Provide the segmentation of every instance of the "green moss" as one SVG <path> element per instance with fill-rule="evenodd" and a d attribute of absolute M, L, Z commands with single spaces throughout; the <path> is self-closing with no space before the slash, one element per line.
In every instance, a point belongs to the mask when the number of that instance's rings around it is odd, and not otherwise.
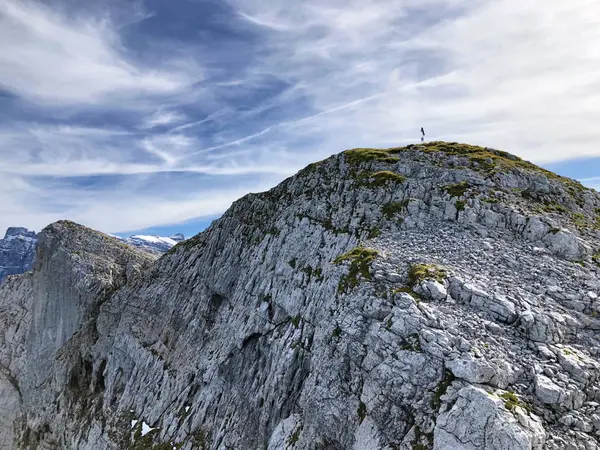
<path fill-rule="evenodd" d="M 434 264 L 412 264 L 409 269 L 408 277 L 410 286 L 413 287 L 427 279 L 431 279 L 439 282 L 443 282 L 448 275 L 446 270 Z"/>
<path fill-rule="evenodd" d="M 323 278 L 322 269 L 319 267 L 318 267 L 313 270 L 313 275 L 317 281 L 322 281 L 324 277 Z"/>
<path fill-rule="evenodd" d="M 464 210 L 467 202 L 463 200 L 457 200 L 455 204 L 455 205 L 457 212 L 457 216 L 460 211 Z"/>
<path fill-rule="evenodd" d="M 357 409 L 357 413 L 359 418 L 359 423 L 362 423 L 367 413 L 366 405 L 365 405 L 361 400 Z"/>
<path fill-rule="evenodd" d="M 343 152 L 347 163 L 351 165 L 357 165 L 369 162 L 373 162 L 394 163 L 400 159 L 389 152 L 389 151 L 380 149 L 362 148 L 356 148 L 358 149 L 347 150 Z"/>
<path fill-rule="evenodd" d="M 584 214 L 580 213 L 572 213 L 571 216 L 571 220 L 575 226 L 581 229 L 588 228 L 589 226 L 588 222 L 585 217 Z"/>
<path fill-rule="evenodd" d="M 462 181 L 462 182 L 444 187 L 444 190 L 452 197 L 460 197 L 464 195 L 466 191 L 470 188 L 470 186 L 467 181 Z"/>
<path fill-rule="evenodd" d="M 600 253 L 597 253 L 592 256 L 592 261 L 598 266 L 600 266 Z"/>
<path fill-rule="evenodd" d="M 405 338 L 404 342 L 400 345 L 400 349 L 403 350 L 422 353 L 422 349 L 420 343 L 420 338 L 418 333 L 413 333 Z"/>
<path fill-rule="evenodd" d="M 418 425 L 415 425 L 414 431 L 415 437 L 411 444 L 412 450 L 430 450 L 433 446 L 433 433 L 423 433 Z"/>
<path fill-rule="evenodd" d="M 556 228 L 552 228 L 548 231 L 551 232 L 549 233 L 556 234 L 561 231 L 561 230 L 562 229 L 554 227 Z"/>
<path fill-rule="evenodd" d="M 186 240 L 179 242 L 168 251 L 163 256 L 167 255 L 171 255 L 177 252 L 178 250 L 183 249 L 187 251 L 190 251 L 195 248 L 204 248 L 206 244 L 203 239 L 204 239 L 204 232 Z"/>
<path fill-rule="evenodd" d="M 338 326 L 336 326 L 333 331 L 332 333 L 332 337 L 336 338 L 340 336 L 342 331 L 340 327 Z"/>
<path fill-rule="evenodd" d="M 482 202 L 493 204 L 494 203 L 498 203 L 501 201 L 497 198 L 493 197 L 486 197 L 481 199 Z"/>
<path fill-rule="evenodd" d="M 200 450 L 209 450 L 211 443 L 211 438 L 210 433 L 206 432 L 201 428 L 192 434 L 192 443 L 194 447 Z"/>
<path fill-rule="evenodd" d="M 393 202 L 385 204 L 382 208 L 382 212 L 384 216 L 388 219 L 392 219 L 395 215 L 402 212 L 406 210 L 410 200 L 408 199 L 401 202 Z"/>
<path fill-rule="evenodd" d="M 375 227 L 375 228 L 370 229 L 368 234 L 367 239 L 373 239 L 378 237 L 381 235 L 381 231 L 379 228 Z"/>
<path fill-rule="evenodd" d="M 173 446 L 169 444 L 161 443 L 163 444 L 155 444 L 153 441 L 156 434 L 158 434 L 158 429 L 153 429 L 143 436 L 142 435 L 142 421 L 140 420 L 136 425 L 133 436 L 133 443 L 130 450 L 164 450 L 168 448 L 171 449 Z"/>
<path fill-rule="evenodd" d="M 445 395 L 449 387 L 456 378 L 453 373 L 449 370 L 445 370 L 444 375 L 442 379 L 438 385 L 434 394 L 432 398 L 431 406 L 438 412 L 441 405 L 441 397 Z"/>
<path fill-rule="evenodd" d="M 393 324 L 391 317 L 390 319 L 389 317 L 386 323 L 386 330 L 390 331 Z"/>
<path fill-rule="evenodd" d="M 389 183 L 399 184 L 405 181 L 406 179 L 405 177 L 396 173 L 389 171 L 380 171 L 364 177 L 370 180 L 365 184 L 374 187 L 380 187 L 385 185 Z"/>
<path fill-rule="evenodd" d="M 530 410 L 530 407 L 521 401 L 515 393 L 511 391 L 507 391 L 499 396 L 504 400 L 504 405 L 507 410 L 512 411 L 517 407 L 520 407 L 526 410 Z"/>
<path fill-rule="evenodd" d="M 300 434 L 302 430 L 302 427 L 297 427 L 294 431 L 289 437 L 287 441 L 287 445 L 289 446 L 293 446 L 294 445 L 298 442 Z"/>
<path fill-rule="evenodd" d="M 288 263 L 290 266 L 291 267 L 294 269 L 296 268 L 297 259 L 296 258 L 292 258 Z"/>
<path fill-rule="evenodd" d="M 378 253 L 376 250 L 362 247 L 357 247 L 352 250 L 344 254 L 337 257 L 333 262 L 335 264 L 339 264 L 345 261 L 350 261 L 350 268 L 348 274 L 342 277 L 338 286 L 338 292 L 346 292 L 359 284 L 360 278 L 368 280 L 372 279 L 370 272 L 370 266 L 374 259 L 377 257 Z"/>
<path fill-rule="evenodd" d="M 297 315 L 291 319 L 291 323 L 293 324 L 295 328 L 298 328 L 301 320 L 303 318 L 299 315 Z"/>
<path fill-rule="evenodd" d="M 410 295 L 416 302 L 418 304 L 423 300 L 421 296 L 415 292 L 413 291 L 412 287 L 400 287 L 392 290 L 392 295 L 395 295 L 399 293 L 406 293 Z"/>
<path fill-rule="evenodd" d="M 545 203 L 541 207 L 543 211 L 548 212 L 568 213 L 567 208 L 555 202 L 543 202 Z"/>

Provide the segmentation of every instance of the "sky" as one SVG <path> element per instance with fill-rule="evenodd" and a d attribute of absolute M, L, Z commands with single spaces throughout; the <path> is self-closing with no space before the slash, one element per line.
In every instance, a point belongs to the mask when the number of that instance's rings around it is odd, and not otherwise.
<path fill-rule="evenodd" d="M 308 164 L 348 148 L 397 146 L 417 142 L 422 125 L 429 140 L 461 141 L 505 150 L 598 189 L 600 183 L 600 4 L 594 0 L 328 0 L 100 0 L 91 3 L 74 0 L 0 0 L 0 230 L 16 225 L 38 230 L 55 220 L 69 219 L 107 233 L 126 235 L 137 233 L 194 235 L 226 210 L 231 202 L 247 193 L 267 190 Z"/>

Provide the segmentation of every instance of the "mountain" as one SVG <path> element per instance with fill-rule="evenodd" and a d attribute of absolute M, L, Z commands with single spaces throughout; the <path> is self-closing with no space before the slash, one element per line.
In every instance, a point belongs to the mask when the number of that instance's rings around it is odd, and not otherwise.
<path fill-rule="evenodd" d="M 121 238 L 117 236 L 113 236 L 125 243 L 151 253 L 160 254 L 164 253 L 171 249 L 174 245 L 186 239 L 182 233 L 178 233 L 171 237 L 166 237 L 147 235 L 134 235 L 127 238 Z"/>
<path fill-rule="evenodd" d="M 0 284 L 7 275 L 20 274 L 30 269 L 35 257 L 36 233 L 25 228 L 19 227 L 12 227 L 7 230 L 4 238 L 0 240 Z"/>
<path fill-rule="evenodd" d="M 173 247 L 158 260 L 118 240 L 70 222 L 56 222 L 41 231 L 35 270 L 6 280 L 0 290 L 0 447 L 19 449 L 154 449 L 381 450 L 404 449 L 467 450 L 596 449 L 600 447 L 600 331 L 599 227 L 600 194 L 501 151 L 460 144 L 439 142 L 385 150 L 356 148 L 311 165 L 268 192 L 244 196 L 205 231 Z"/>
<path fill-rule="evenodd" d="M 21 274 L 31 269 L 35 258 L 37 237 L 36 233 L 22 227 L 10 227 L 7 231 L 4 239 L 0 239 L 0 284 L 7 275 Z M 121 238 L 117 236 L 112 236 L 127 244 L 150 253 L 158 255 L 163 254 L 177 244 L 185 239 L 184 234 L 178 233 L 169 238 L 158 236 L 134 235 L 128 238 Z"/>

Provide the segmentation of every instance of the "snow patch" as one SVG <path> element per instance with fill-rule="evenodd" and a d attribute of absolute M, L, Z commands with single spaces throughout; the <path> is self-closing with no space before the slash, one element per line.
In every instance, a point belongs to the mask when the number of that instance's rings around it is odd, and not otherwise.
<path fill-rule="evenodd" d="M 150 432 L 156 428 L 153 428 L 149 426 L 149 425 L 144 422 L 142 424 L 142 430 L 141 435 L 142 437 L 149 433 Z"/>

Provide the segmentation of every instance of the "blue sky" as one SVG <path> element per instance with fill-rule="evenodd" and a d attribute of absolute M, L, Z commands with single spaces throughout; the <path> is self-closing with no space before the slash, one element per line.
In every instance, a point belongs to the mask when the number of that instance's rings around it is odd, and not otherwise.
<path fill-rule="evenodd" d="M 136 232 L 196 234 L 243 194 L 266 190 L 309 163 L 350 147 L 390 147 L 417 141 L 419 128 L 424 125 L 429 139 L 459 141 L 501 148 L 598 189 L 600 184 L 600 6 L 596 1 L 528 0 L 318 0 L 292 2 L 281 0 L 100 0 L 92 3 L 72 0 L 3 0 L 0 4 L 0 144 L 0 230 L 16 224 L 38 230 L 52 221 L 67 218 L 108 233 L 127 235 Z"/>

